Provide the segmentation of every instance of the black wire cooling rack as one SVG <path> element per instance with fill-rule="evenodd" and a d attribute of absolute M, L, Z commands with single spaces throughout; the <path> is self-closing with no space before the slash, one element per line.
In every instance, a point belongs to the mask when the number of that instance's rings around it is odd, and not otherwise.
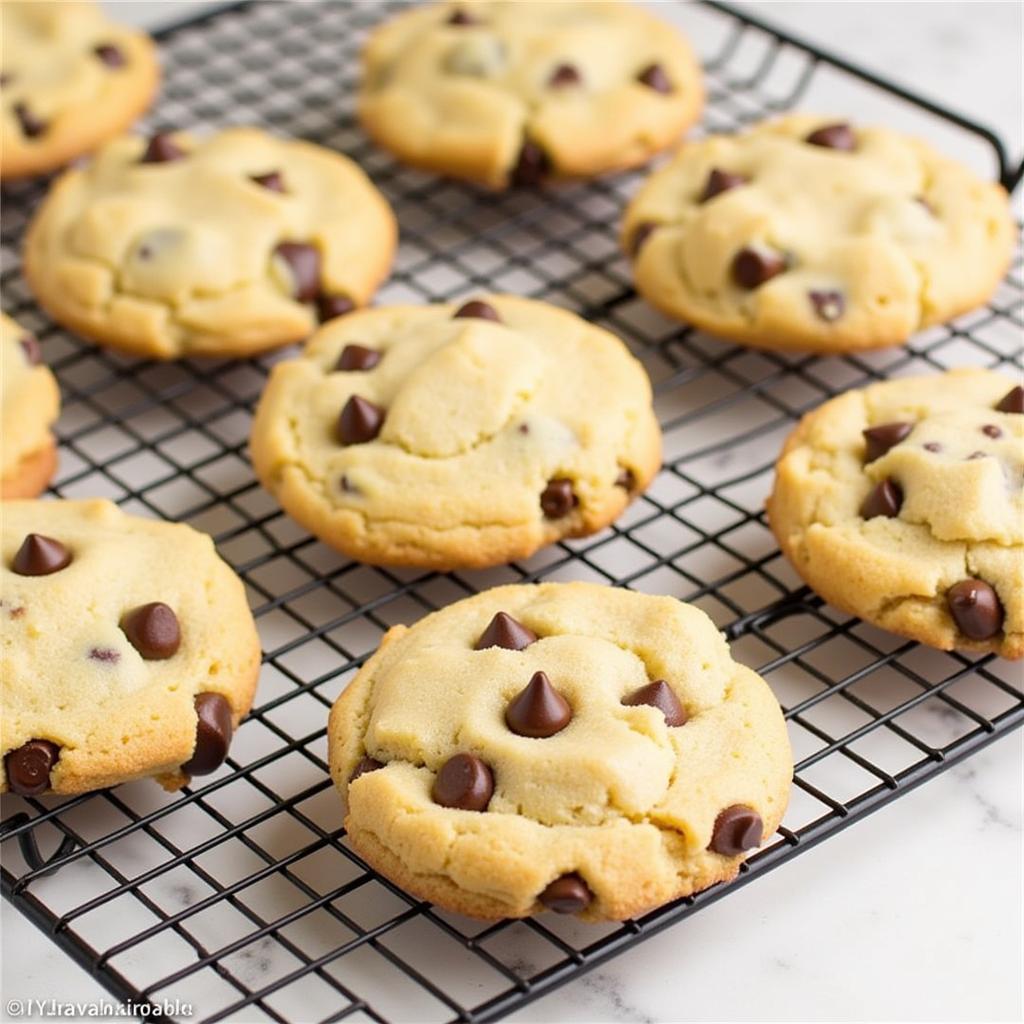
<path fill-rule="evenodd" d="M 369 144 L 353 122 L 351 103 L 361 31 L 390 12 L 384 3 L 235 6 L 162 33 L 165 87 L 149 129 L 256 123 L 340 149 L 365 167 L 395 206 L 403 231 L 397 270 L 379 301 L 439 301 L 487 290 L 508 290 L 565 304 L 628 339 L 653 376 L 667 459 L 652 488 L 610 530 L 490 572 L 438 574 L 372 568 L 344 561 L 294 526 L 254 482 L 245 451 L 250 414 L 273 358 L 164 365 L 122 358 L 76 340 L 41 318 L 19 274 L 18 249 L 27 217 L 43 192 L 39 183 L 5 189 L 2 221 L 4 308 L 39 335 L 64 392 L 58 497 L 109 496 L 133 512 L 184 521 L 210 533 L 248 585 L 266 655 L 256 704 L 235 738 L 227 766 L 177 795 L 143 782 L 69 800 L 3 798 L 3 895 L 121 1000 L 189 1002 L 200 1020 L 495 1020 L 793 857 L 1023 723 L 1020 673 L 1010 663 L 925 649 L 838 613 L 803 588 L 772 542 L 762 510 L 778 445 L 797 417 L 838 391 L 884 377 L 974 364 L 1021 372 L 1021 258 L 988 306 L 919 336 L 906 348 L 845 358 L 787 357 L 729 346 L 662 319 L 637 299 L 614 240 L 620 211 L 637 178 L 629 175 L 556 190 L 496 196 L 403 169 Z M 388 628 L 501 581 L 583 578 L 675 596 L 702 606 L 729 636 L 736 656 L 765 675 L 785 708 L 797 761 L 792 803 L 783 826 L 729 888 L 720 886 L 621 925 L 589 926 L 556 917 L 483 925 L 419 903 L 371 872 L 347 846 L 326 765 L 325 720 L 331 703 Z M 950 151 L 995 162 L 995 173 L 1009 189 L 1022 177 L 993 133 L 722 5 L 708 4 L 674 10 L 706 54 L 709 100 L 702 131 L 727 131 L 830 92 L 829 109 L 919 130 Z"/>

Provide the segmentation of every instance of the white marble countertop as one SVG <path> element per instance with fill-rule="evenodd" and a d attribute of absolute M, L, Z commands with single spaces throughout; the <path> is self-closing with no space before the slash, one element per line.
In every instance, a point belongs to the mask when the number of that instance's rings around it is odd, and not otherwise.
<path fill-rule="evenodd" d="M 1022 994 L 1024 875 L 1024 736 L 1017 733 L 773 872 L 511 1017 L 516 1021 L 669 1022 L 686 1020 L 873 1021 L 896 1020 L 1019 1021 L 1024 1013 Z M 748 4 L 758 15 L 843 53 L 987 123 L 1010 141 L 1014 155 L 1021 149 L 1021 4 L 1012 3 L 887 4 L 796 3 Z M 55 996 L 80 1001 L 106 998 L 103 990 L 6 904 L 2 905 L 3 1002 Z M 152 25 L 181 13 L 184 2 L 116 3 L 117 16 Z"/>

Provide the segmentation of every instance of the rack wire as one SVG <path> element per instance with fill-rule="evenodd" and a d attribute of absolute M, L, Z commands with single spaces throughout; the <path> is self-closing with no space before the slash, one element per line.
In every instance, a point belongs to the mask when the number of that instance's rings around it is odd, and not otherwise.
<path fill-rule="evenodd" d="M 245 451 L 250 415 L 273 358 L 162 364 L 123 358 L 82 342 L 43 320 L 20 277 L 18 250 L 27 218 L 44 191 L 40 182 L 5 188 L 2 225 L 3 307 L 38 335 L 63 388 L 57 497 L 110 496 L 131 512 L 182 521 L 209 532 L 247 585 L 265 650 L 256 702 L 221 771 L 172 796 L 145 782 L 70 799 L 4 797 L 2 894 L 118 998 L 155 1005 L 177 998 L 193 1005 L 197 1020 L 495 1021 L 824 840 L 1024 722 L 1020 676 L 1008 662 L 924 649 L 835 611 L 799 583 L 766 529 L 763 506 L 778 445 L 799 415 L 841 390 L 882 378 L 967 364 L 1021 371 L 1021 257 L 987 307 L 919 335 L 907 348 L 840 358 L 776 355 L 732 347 L 663 319 L 637 298 L 614 240 L 618 215 L 639 178 L 631 174 L 549 191 L 496 196 L 404 169 L 369 144 L 355 125 L 351 105 L 361 34 L 393 6 L 346 1 L 323 4 L 244 4 L 201 17 L 160 35 L 166 85 L 148 128 L 208 128 L 246 122 L 317 141 L 353 156 L 389 196 L 403 229 L 397 268 L 379 301 L 445 301 L 482 291 L 508 290 L 564 304 L 627 339 L 651 374 L 666 442 L 665 466 L 650 490 L 609 530 L 492 571 L 439 574 L 366 567 L 343 560 L 296 527 L 254 482 Z M 767 677 L 785 710 L 797 761 L 793 797 L 785 823 L 735 880 L 620 925 L 588 926 L 556 917 L 482 925 L 413 899 L 366 867 L 347 845 L 325 763 L 327 709 L 387 629 L 493 584 L 541 579 L 590 579 L 695 601 L 726 631 L 737 657 Z M 1022 177 L 992 132 L 720 3 L 674 12 L 705 51 L 709 99 L 701 131 L 727 131 L 813 99 L 824 86 L 852 112 L 884 116 L 986 160 L 1009 189 Z"/>

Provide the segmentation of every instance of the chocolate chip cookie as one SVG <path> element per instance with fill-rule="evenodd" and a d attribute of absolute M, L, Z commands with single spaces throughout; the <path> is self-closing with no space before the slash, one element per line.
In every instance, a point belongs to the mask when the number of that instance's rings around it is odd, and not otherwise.
<path fill-rule="evenodd" d="M 0 111 L 0 177 L 7 180 L 50 172 L 123 132 L 148 108 L 158 88 L 159 72 L 155 48 L 149 36 L 108 21 L 98 4 L 73 0 L 11 0 L 0 5 L 3 29 L 0 39 Z"/>
<path fill-rule="evenodd" d="M 722 636 L 702 611 L 673 599 L 583 583 L 499 587 L 450 606 L 407 629 L 397 625 L 339 698 L 331 712 L 328 730 L 330 772 L 346 803 L 348 840 L 365 861 L 417 897 L 480 918 L 519 918 L 547 909 L 591 920 L 623 919 L 735 876 L 745 855 L 773 833 L 786 809 L 793 762 L 781 710 L 768 685 L 751 670 L 734 662 Z"/>
<path fill-rule="evenodd" d="M 464 0 L 421 7 L 401 14 L 375 31 L 366 46 L 358 112 L 365 129 L 377 142 L 411 165 L 501 189 L 514 185 L 535 185 L 550 179 L 583 178 L 640 164 L 675 141 L 698 118 L 703 100 L 700 69 L 686 41 L 675 28 L 635 5 L 604 0 Z"/>
<path fill-rule="evenodd" d="M 1006 193 L 919 141 L 888 130 L 803 114 L 761 124 L 737 136 L 716 136 L 683 146 L 672 162 L 651 176 L 628 207 L 622 231 L 622 243 L 631 257 L 637 289 L 660 310 L 707 331 L 754 347 L 842 352 L 899 344 L 927 325 L 943 322 L 988 300 L 1009 264 L 1015 233 Z"/>
<path fill-rule="evenodd" d="M 768 508 L 771 525 L 782 548 L 804 579 L 831 604 L 891 631 L 942 648 L 996 653 L 1008 658 L 1024 657 L 1024 389 L 1019 382 L 989 370 L 954 370 L 943 375 L 887 381 L 841 395 L 805 416 L 784 447 Z"/>
<path fill-rule="evenodd" d="M 275 365 L 255 414 L 250 445 L 255 474 L 289 514 L 323 540 L 359 561 L 439 568 L 484 567 L 524 557 L 561 538 L 585 535 L 606 527 L 649 482 L 660 465 L 660 433 L 651 406 L 651 386 L 643 369 L 616 336 L 546 303 L 505 296 L 490 296 L 458 305 L 384 308 L 352 314 L 322 328 L 309 342 L 301 358 Z"/>
<path fill-rule="evenodd" d="M 0 723 L 0 789 L 25 795 L 81 793 L 152 775 L 167 789 L 177 789 L 192 777 L 214 771 L 225 759 L 234 728 L 251 705 L 260 663 L 260 646 L 241 580 L 219 558 L 209 537 L 186 526 L 129 517 L 108 501 L 17 501 L 3 503 L 0 619 L 4 638 L 0 661 L 3 683 Z"/>
<path fill-rule="evenodd" d="M 181 134 L 121 138 L 105 147 L 88 167 L 67 172 L 55 185 L 31 223 L 26 243 L 25 273 L 38 300 L 57 321 L 97 342 L 140 355 L 166 359 L 188 356 L 243 356 L 306 338 L 319 320 L 337 316 L 367 302 L 388 271 L 396 243 L 396 224 L 388 204 L 359 168 L 346 157 L 306 142 L 280 139 L 253 128 L 233 128 L 203 141 Z"/>
<path fill-rule="evenodd" d="M 0 498 L 34 497 L 44 490 L 52 477 L 57 465 L 56 443 L 49 428 L 58 417 L 60 398 L 57 383 L 49 369 L 40 362 L 40 347 L 36 338 L 4 314 L 0 313 L 0 470 Z"/>

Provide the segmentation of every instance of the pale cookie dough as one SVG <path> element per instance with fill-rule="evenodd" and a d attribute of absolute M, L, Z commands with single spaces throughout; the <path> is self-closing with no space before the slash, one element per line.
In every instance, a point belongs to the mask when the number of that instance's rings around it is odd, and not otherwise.
<path fill-rule="evenodd" d="M 806 415 L 786 443 L 778 463 L 774 491 L 768 503 L 769 520 L 783 550 L 807 583 L 831 604 L 886 629 L 945 650 L 956 648 L 1017 658 L 1024 656 L 1024 393 L 1018 381 L 988 370 L 956 370 L 937 376 L 892 380 L 845 393 Z"/>
<path fill-rule="evenodd" d="M 68 0 L 20 0 L 0 3 L 0 176 L 5 180 L 47 173 L 88 152 L 126 129 L 151 105 L 160 77 L 155 47 L 147 35 L 109 21 L 98 4 Z"/>
<path fill-rule="evenodd" d="M 55 472 L 57 461 L 56 443 L 50 429 L 59 414 L 60 397 L 57 382 L 48 368 L 40 363 L 39 342 L 9 317 L 0 312 L 0 471 L 0 497 L 7 499 L 34 497 L 44 490 Z"/>
<path fill-rule="evenodd" d="M 637 290 L 664 313 L 726 338 L 760 348 L 843 352 L 899 344 L 924 327 L 947 320 L 988 300 L 1008 267 L 1016 233 L 1005 191 L 934 151 L 928 144 L 884 128 L 852 125 L 818 116 L 790 115 L 734 136 L 716 136 L 684 145 L 672 162 L 651 176 L 628 207 L 622 230 L 623 246 L 633 259 Z"/>
<path fill-rule="evenodd" d="M 651 407 L 651 386 L 643 368 L 616 336 L 546 303 L 505 296 L 490 296 L 464 304 L 385 308 L 352 314 L 323 328 L 308 343 L 301 358 L 275 365 L 255 414 L 250 445 L 255 474 L 289 514 L 323 540 L 359 561 L 439 568 L 484 567 L 522 558 L 561 538 L 586 535 L 606 527 L 650 481 L 660 466 L 660 432 Z"/>
<path fill-rule="evenodd" d="M 346 157 L 306 142 L 279 139 L 253 128 L 232 128 L 204 141 L 181 134 L 123 138 L 105 147 L 88 167 L 67 172 L 54 186 L 30 226 L 25 249 L 25 274 L 39 301 L 58 322 L 103 344 L 136 354 L 164 359 L 192 356 L 242 356 L 302 340 L 318 323 L 366 303 L 388 272 L 396 244 L 396 221 L 387 203 L 363 172 Z"/>
<path fill-rule="evenodd" d="M 699 115 L 703 100 L 700 68 L 687 42 L 674 27 L 629 3 L 570 0 L 463 0 L 417 8 L 394 17 L 373 33 L 366 47 L 358 109 L 363 126 L 377 142 L 411 165 L 502 189 L 514 184 L 533 185 L 549 179 L 583 178 L 640 164 L 678 139 Z"/>
<path fill-rule="evenodd" d="M 260 645 L 241 581 L 217 555 L 211 539 L 187 526 L 129 517 L 108 501 L 5 501 L 2 510 L 0 705 L 0 789 L 25 795 L 81 793 L 152 775 L 170 790 L 218 767 L 226 755 L 232 732 L 251 705 L 260 664 Z"/>
<path fill-rule="evenodd" d="M 447 607 L 411 627 L 395 626 L 332 708 L 328 729 L 330 772 L 347 805 L 345 824 L 350 844 L 369 864 L 412 894 L 454 911 L 485 918 L 520 918 L 548 908 L 592 921 L 627 918 L 735 876 L 745 853 L 773 834 L 786 809 L 793 762 L 783 716 L 769 686 L 751 670 L 733 661 L 726 643 L 704 612 L 676 600 L 583 583 L 499 587 Z"/>

